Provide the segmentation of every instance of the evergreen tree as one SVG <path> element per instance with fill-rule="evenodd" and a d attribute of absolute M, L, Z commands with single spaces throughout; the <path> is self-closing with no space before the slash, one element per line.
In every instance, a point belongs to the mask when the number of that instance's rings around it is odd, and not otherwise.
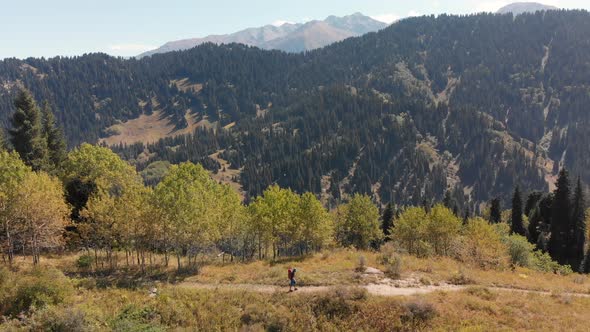
<path fill-rule="evenodd" d="M 30 92 L 26 90 L 21 90 L 14 102 L 16 110 L 11 120 L 13 128 L 9 132 L 11 136 L 11 142 L 13 146 L 25 163 L 36 171 L 43 169 L 46 165 L 47 161 L 47 143 L 43 136 L 42 119 L 41 112 L 38 107 Z"/>
<path fill-rule="evenodd" d="M 538 191 L 534 191 L 529 194 L 525 205 L 524 214 L 528 217 L 530 217 L 538 203 L 541 200 L 543 196 L 543 192 Z"/>
<path fill-rule="evenodd" d="M 575 268 L 581 267 L 581 264 L 584 260 L 586 233 L 586 207 L 584 194 L 580 177 L 578 179 L 573 199 L 573 207 L 571 224 L 573 225 L 573 229 L 571 233 L 572 237 L 569 247 L 570 251 L 568 255 L 570 260 L 571 265 Z"/>
<path fill-rule="evenodd" d="M 581 272 L 586 274 L 590 273 L 590 248 L 588 248 L 584 262 L 581 268 Z"/>
<path fill-rule="evenodd" d="M 451 198 L 451 193 L 448 189 L 445 193 L 443 200 L 443 205 L 449 209 L 451 209 L 454 207 L 454 203 L 452 197 Z"/>
<path fill-rule="evenodd" d="M 520 190 L 521 189 L 517 186 L 515 189 L 512 201 L 512 208 L 511 229 L 511 233 L 521 235 L 526 237 L 526 231 L 524 227 L 523 221 L 522 210 L 522 200 Z"/>
<path fill-rule="evenodd" d="M 529 219 L 528 232 L 528 236 L 529 242 L 533 244 L 537 244 L 538 242 L 539 237 L 540 233 L 540 228 L 542 220 L 541 213 L 539 207 L 535 207 L 535 208 L 531 210 Z"/>
<path fill-rule="evenodd" d="M 393 208 L 391 204 L 392 203 L 388 203 L 383 213 L 382 218 L 382 222 L 381 227 L 384 235 L 387 237 L 389 236 L 394 225 L 393 221 L 394 215 Z"/>
<path fill-rule="evenodd" d="M 62 129 L 57 126 L 55 117 L 50 107 L 48 102 L 45 102 L 43 106 L 43 132 L 47 145 L 49 162 L 53 168 L 59 168 L 65 159 L 67 154 L 66 144 L 64 135 Z"/>
<path fill-rule="evenodd" d="M 491 200 L 490 215 L 490 221 L 495 224 L 497 224 L 501 222 L 501 203 L 499 198 L 495 198 Z"/>
<path fill-rule="evenodd" d="M 551 236 L 549 244 L 549 252 L 553 259 L 557 261 L 561 264 L 567 264 L 567 247 L 569 240 L 571 201 L 570 200 L 570 187 L 569 176 L 567 170 L 562 169 L 559 174 L 556 186 L 552 208 L 551 229 Z"/>

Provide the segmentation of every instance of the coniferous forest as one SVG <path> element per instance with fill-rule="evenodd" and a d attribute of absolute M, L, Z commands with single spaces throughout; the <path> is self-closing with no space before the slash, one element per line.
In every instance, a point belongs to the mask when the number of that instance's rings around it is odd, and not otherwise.
<path fill-rule="evenodd" d="M 301 54 L 266 51 L 240 45 L 203 45 L 191 50 L 128 60 L 95 53 L 73 58 L 29 59 L 25 60 L 7 59 L 0 62 L 0 118 L 7 128 L 14 108 L 12 101 L 20 86 L 29 89 L 38 100 L 46 100 L 64 131 L 69 148 L 84 142 L 94 143 L 111 134 L 109 126 L 158 110 L 179 128 L 186 127 L 186 111 L 217 124 L 187 136 L 113 147 L 122 157 L 133 162 L 140 171 L 158 161 L 180 162 L 188 160 L 201 163 L 211 171 L 220 166 L 208 156 L 220 150 L 232 169 L 240 169 L 238 180 L 248 197 L 255 197 L 273 182 L 300 192 L 326 193 L 332 204 L 354 193 L 368 194 L 385 206 L 388 201 L 400 205 L 440 201 L 448 189 L 461 210 L 480 210 L 480 203 L 500 195 L 507 204 L 516 184 L 527 190 L 549 191 L 559 170 L 565 167 L 587 184 L 590 180 L 587 145 L 577 143 L 587 140 L 588 50 L 589 14 L 584 11 L 551 11 L 516 16 L 483 14 L 464 16 L 430 16 L 406 19 L 378 32 L 347 40 L 322 49 Z M 185 79 L 192 84 L 189 89 L 174 83 Z"/>

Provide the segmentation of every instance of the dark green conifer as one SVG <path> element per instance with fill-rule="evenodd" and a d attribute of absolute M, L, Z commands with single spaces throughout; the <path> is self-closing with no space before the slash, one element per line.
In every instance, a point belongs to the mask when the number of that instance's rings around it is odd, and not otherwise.
<path fill-rule="evenodd" d="M 586 218 L 586 207 L 584 194 L 581 180 L 579 177 L 577 183 L 575 190 L 573 200 L 572 220 L 571 221 L 573 228 L 571 232 L 572 238 L 569 245 L 570 252 L 568 254 L 571 266 L 575 268 L 579 268 L 584 259 L 585 250 L 584 252 L 587 231 Z"/>
<path fill-rule="evenodd" d="M 386 237 L 390 235 L 391 227 L 392 229 L 394 225 L 393 221 L 394 217 L 394 212 L 391 203 L 388 203 L 383 213 L 382 218 L 382 222 L 381 226 L 383 233 Z"/>
<path fill-rule="evenodd" d="M 562 264 L 567 264 L 567 246 L 570 238 L 569 233 L 571 228 L 570 225 L 571 216 L 570 187 L 569 176 L 567 170 L 562 169 L 559 174 L 553 199 L 551 223 L 551 237 L 549 243 L 549 252 L 553 259 Z"/>
<path fill-rule="evenodd" d="M 48 156 L 51 168 L 55 169 L 59 168 L 65 159 L 67 154 L 66 143 L 62 129 L 57 126 L 55 117 L 50 107 L 48 102 L 45 102 L 43 106 L 43 133 L 47 142 Z"/>
<path fill-rule="evenodd" d="M 30 166 L 36 171 L 44 169 L 47 162 L 47 144 L 43 134 L 43 129 L 41 112 L 30 92 L 26 90 L 21 90 L 15 100 L 14 103 L 16 110 L 11 119 L 12 124 L 12 128 L 9 132 L 11 137 L 11 142 L 15 150 L 26 164 Z"/>
<path fill-rule="evenodd" d="M 529 218 L 528 232 L 528 236 L 529 242 L 533 244 L 538 244 L 539 236 L 541 232 L 540 228 L 543 221 L 539 206 L 537 206 L 531 210 Z"/>
<path fill-rule="evenodd" d="M 491 200 L 490 215 L 490 222 L 496 224 L 501 222 L 501 203 L 499 198 L 495 198 Z"/>
<path fill-rule="evenodd" d="M 512 201 L 511 225 L 511 233 L 521 235 L 526 237 L 526 231 L 524 227 L 522 211 L 523 207 L 522 204 L 522 200 L 519 185 L 515 189 Z"/>

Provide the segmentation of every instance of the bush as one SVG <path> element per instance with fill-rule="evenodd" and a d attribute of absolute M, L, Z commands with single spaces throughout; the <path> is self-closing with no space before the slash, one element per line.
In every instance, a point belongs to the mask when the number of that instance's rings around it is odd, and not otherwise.
<path fill-rule="evenodd" d="M 91 268 L 93 263 L 94 263 L 94 258 L 90 255 L 82 255 L 77 259 L 76 264 L 76 266 L 80 269 L 87 269 Z"/>
<path fill-rule="evenodd" d="M 493 301 L 497 299 L 498 295 L 495 293 L 491 292 L 488 288 L 482 287 L 471 287 L 467 289 L 467 293 L 474 296 L 478 297 L 484 300 L 491 301 Z"/>
<path fill-rule="evenodd" d="M 395 248 L 392 243 L 385 243 L 381 248 L 380 262 L 385 266 L 385 273 L 389 278 L 397 279 L 401 277 L 402 267 L 402 257 L 396 252 Z"/>
<path fill-rule="evenodd" d="M 34 331 L 43 331 L 62 332 L 79 331 L 81 332 L 93 330 L 88 327 L 85 313 L 79 310 L 70 308 L 51 307 L 34 313 L 26 323 L 27 327 Z"/>
<path fill-rule="evenodd" d="M 511 264 L 518 266 L 525 267 L 530 267 L 531 265 L 532 255 L 534 251 L 535 246 L 529 242 L 526 238 L 520 235 L 511 235 L 505 238 L 505 242 L 508 248 L 508 252 Z"/>
<path fill-rule="evenodd" d="M 14 317 L 22 313 L 28 313 L 33 309 L 42 309 L 49 305 L 54 305 L 62 303 L 73 293 L 73 288 L 70 282 L 60 271 L 53 269 L 44 270 L 40 269 L 35 269 L 31 274 L 22 276 L 19 279 L 13 278 L 13 292 L 3 299 L 4 304 L 1 308 L 2 314 Z"/>
<path fill-rule="evenodd" d="M 361 273 L 366 271 L 366 259 L 365 257 L 361 255 L 358 260 L 358 264 L 356 268 L 354 269 L 358 272 L 362 272 Z"/>
<path fill-rule="evenodd" d="M 464 271 L 459 271 L 452 276 L 451 277 L 448 282 L 451 284 L 456 285 L 465 285 L 474 284 L 475 282 L 472 278 L 467 275 Z"/>
<path fill-rule="evenodd" d="M 424 330 L 429 324 L 432 319 L 437 316 L 437 312 L 432 304 L 426 302 L 420 301 L 413 301 L 407 303 L 404 305 L 405 313 L 402 314 L 400 318 L 402 324 L 404 328 L 410 331 L 415 331 Z"/>
<path fill-rule="evenodd" d="M 143 331 L 153 332 L 164 331 L 155 320 L 156 318 L 156 312 L 150 308 L 145 307 L 141 308 L 134 305 L 127 305 L 111 323 L 113 331 L 127 331 L 131 332 L 136 331 L 138 332 Z"/>
<path fill-rule="evenodd" d="M 548 253 L 543 253 L 539 251 L 535 251 L 531 254 L 529 267 L 535 270 L 542 272 L 556 273 L 562 275 L 568 275 L 573 273 L 573 271 L 569 265 L 561 265 L 552 259 Z"/>
<path fill-rule="evenodd" d="M 463 262 L 474 264 L 483 269 L 498 268 L 504 267 L 507 260 L 506 247 L 502 240 L 501 236 L 492 225 L 485 220 L 480 218 L 469 219 L 467 224 L 463 227 L 463 235 L 458 243 L 455 254 L 457 259 Z"/>
<path fill-rule="evenodd" d="M 331 291 L 316 298 L 312 307 L 315 316 L 324 316 L 329 319 L 333 319 L 335 318 L 342 319 L 348 317 L 354 313 L 359 309 L 357 304 L 353 301 L 361 301 L 367 299 L 367 293 L 366 289 L 360 288 L 344 288 L 332 291 Z"/>

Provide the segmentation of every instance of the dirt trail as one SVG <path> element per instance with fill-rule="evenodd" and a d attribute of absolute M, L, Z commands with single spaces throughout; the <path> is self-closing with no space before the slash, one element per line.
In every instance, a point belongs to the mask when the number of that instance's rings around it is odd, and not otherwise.
<path fill-rule="evenodd" d="M 438 291 L 443 291 L 443 292 L 464 290 L 470 287 L 480 287 L 495 291 L 508 292 L 514 292 L 526 294 L 533 294 L 549 296 L 554 295 L 552 292 L 544 291 L 527 290 L 501 287 L 490 287 L 474 285 L 441 285 L 437 286 L 433 285 L 425 286 L 399 287 L 389 284 L 368 284 L 359 286 L 366 289 L 369 294 L 379 296 L 408 296 L 426 294 Z M 194 289 L 221 290 L 239 290 L 271 294 L 281 292 L 287 292 L 288 288 L 284 286 L 282 287 L 273 285 L 251 284 L 217 284 L 190 282 L 184 282 L 177 285 L 178 287 Z M 306 286 L 299 288 L 298 293 L 314 293 L 325 292 L 333 289 L 342 288 L 337 286 Z M 590 298 L 590 294 L 578 293 L 568 293 L 555 293 L 562 296 Z"/>

